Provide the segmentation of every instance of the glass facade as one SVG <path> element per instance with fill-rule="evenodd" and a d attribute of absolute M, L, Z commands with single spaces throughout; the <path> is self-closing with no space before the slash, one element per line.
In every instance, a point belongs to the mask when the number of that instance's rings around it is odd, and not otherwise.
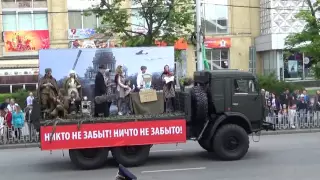
<path fill-rule="evenodd" d="M 214 64 L 223 68 L 228 68 L 229 60 L 229 49 L 206 49 L 206 59 L 208 60 L 211 70 L 215 69 L 214 68 L 213 64 Z"/>
<path fill-rule="evenodd" d="M 83 12 L 79 10 L 80 11 L 69 11 L 68 13 L 69 29 L 82 29 L 86 28 L 93 29 L 98 27 L 98 22 L 101 22 L 101 18 L 98 17 L 94 14 L 92 14 L 88 16 L 86 16 Z"/>
<path fill-rule="evenodd" d="M 204 21 L 203 23 L 205 30 L 206 35 L 217 34 L 226 34 L 229 32 L 228 29 L 228 0 L 207 0 L 204 2 L 203 9 L 203 13 Z"/>
<path fill-rule="evenodd" d="M 32 30 L 48 30 L 47 12 L 36 12 L 32 11 L 20 12 L 8 11 L 4 11 L 2 16 L 3 20 L 3 31 L 7 31 Z"/>

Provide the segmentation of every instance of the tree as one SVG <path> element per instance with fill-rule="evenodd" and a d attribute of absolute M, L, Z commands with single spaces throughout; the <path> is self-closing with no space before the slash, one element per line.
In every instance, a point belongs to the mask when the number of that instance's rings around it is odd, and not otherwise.
<path fill-rule="evenodd" d="M 296 18 L 302 20 L 306 22 L 306 24 L 302 31 L 303 32 L 293 34 L 288 36 L 286 39 L 285 44 L 287 45 L 287 49 L 290 51 L 298 51 L 304 53 L 307 55 L 312 57 L 313 65 L 314 63 L 313 69 L 315 78 L 319 79 L 320 77 L 320 35 L 319 33 L 320 23 L 316 16 L 320 11 L 320 0 L 316 0 L 316 2 L 312 3 L 311 0 L 306 0 L 308 6 L 308 10 L 301 10 L 296 16 Z"/>
<path fill-rule="evenodd" d="M 194 28 L 194 0 L 131 0 L 131 4 L 136 8 L 123 8 L 122 5 L 126 0 L 114 0 L 109 4 L 107 0 L 102 0 L 99 6 L 90 10 L 102 19 L 101 25 L 97 32 L 107 34 L 111 36 L 119 35 L 121 40 L 127 46 L 150 46 L 155 45 L 155 41 L 165 42 L 169 45 L 173 45 L 176 40 L 190 35 Z M 146 26 L 139 24 L 134 24 L 130 22 L 130 17 L 134 15 L 139 17 L 146 22 Z M 132 25 L 139 26 L 144 30 L 144 32 L 132 30 Z"/>

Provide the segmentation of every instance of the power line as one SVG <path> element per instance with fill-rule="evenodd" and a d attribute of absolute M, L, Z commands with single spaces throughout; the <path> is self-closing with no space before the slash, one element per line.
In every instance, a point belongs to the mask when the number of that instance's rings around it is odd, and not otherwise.
<path fill-rule="evenodd" d="M 201 3 L 204 5 L 211 5 L 228 7 L 241 8 L 255 9 L 266 10 L 277 10 L 296 11 L 310 11 L 302 8 L 308 8 L 308 6 L 302 6 L 301 9 L 298 10 L 294 8 L 290 8 L 274 7 L 262 7 L 256 6 L 234 5 L 224 4 L 206 3 Z M 70 12 L 81 12 L 90 11 L 90 9 L 86 10 L 77 10 L 59 11 L 45 11 L 41 10 L 37 11 L 37 9 L 35 9 L 31 10 L 37 12 L 32 14 L 39 14 L 41 11 L 41 14 L 66 14 Z M 145 7 L 127 8 L 119 8 L 119 10 L 130 10 L 135 9 L 150 8 L 154 8 L 156 7 L 152 6 L 149 7 Z M 14 11 L 10 11 L 2 10 L 2 13 L 0 13 L 0 15 L 10 15 L 10 12 L 16 12 Z M 194 3 L 189 3 L 191 4 L 177 4 L 176 6 L 195 5 Z M 168 7 L 166 6 L 158 6 L 155 8 L 160 8 L 162 9 Z M 107 9 L 102 9 L 99 11 L 110 11 Z M 8 14 L 4 13 L 3 12 L 8 12 Z"/>

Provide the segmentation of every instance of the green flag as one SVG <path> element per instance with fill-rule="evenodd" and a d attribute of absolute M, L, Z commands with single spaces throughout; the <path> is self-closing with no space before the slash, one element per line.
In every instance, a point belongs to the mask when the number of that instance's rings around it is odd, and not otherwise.
<path fill-rule="evenodd" d="M 202 55 L 204 67 L 204 70 L 210 70 L 210 67 L 207 59 L 206 58 L 206 49 L 204 43 L 202 43 Z"/>

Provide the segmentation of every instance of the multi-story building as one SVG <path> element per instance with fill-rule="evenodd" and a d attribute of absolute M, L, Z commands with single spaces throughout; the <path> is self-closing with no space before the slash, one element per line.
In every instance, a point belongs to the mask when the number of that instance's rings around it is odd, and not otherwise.
<path fill-rule="evenodd" d="M 295 18 L 295 15 L 303 9 L 307 9 L 307 5 L 305 1 L 299 0 L 260 0 L 260 30 L 261 34 L 255 40 L 256 49 L 258 53 L 258 58 L 262 63 L 262 70 L 263 74 L 275 73 L 279 79 L 301 79 L 303 75 L 308 76 L 308 72 L 310 64 L 309 58 L 304 58 L 304 61 L 302 55 L 298 53 L 293 54 L 287 57 L 284 54 L 285 44 L 285 40 L 288 35 L 292 33 L 296 33 L 301 32 L 305 24 L 304 22 Z"/>
<path fill-rule="evenodd" d="M 203 24 L 205 36 L 206 57 L 210 64 L 214 64 L 221 66 L 228 67 L 232 69 L 236 69 L 249 70 L 250 47 L 254 46 L 254 38 L 260 35 L 259 24 L 259 9 L 251 7 L 259 7 L 259 0 L 204 0 L 202 16 L 204 20 Z M 262 70 L 259 68 L 261 62 L 257 61 L 257 69 L 253 68 L 254 71 L 260 72 Z M 192 55 L 191 51 L 188 54 L 190 58 Z M 195 64 L 193 70 L 197 69 Z"/>
<path fill-rule="evenodd" d="M 6 87 L 3 91 L 10 91 L 24 87 L 24 88 L 31 89 L 36 87 L 36 77 L 38 73 L 38 50 L 45 48 L 71 48 L 80 44 L 85 47 L 97 46 L 87 39 L 96 34 L 94 29 L 100 26 L 101 19 L 93 14 L 89 16 L 84 16 L 84 10 L 98 4 L 101 0 L 1 0 L 1 7 L 2 18 L 0 17 L 2 37 L 0 37 L 0 77 L 0 87 Z M 259 6 L 259 2 L 255 0 L 205 0 L 202 6 L 203 26 L 205 35 L 206 57 L 210 63 L 235 69 L 249 70 L 250 66 L 250 57 L 249 48 L 253 46 L 255 37 L 260 36 L 259 12 L 259 8 L 251 8 Z M 196 68 L 195 48 L 190 45 L 186 49 L 186 73 L 191 76 Z M 142 21 L 136 17 L 131 17 L 131 21 L 135 24 L 141 25 Z M 133 4 L 128 0 L 123 3 L 124 8 L 132 8 Z M 261 72 L 261 63 L 258 58 L 256 71 Z M 141 31 L 136 27 L 131 27 L 136 31 Z M 108 42 L 109 47 L 114 43 Z M 127 11 L 133 14 L 134 12 Z"/>
<path fill-rule="evenodd" d="M 66 29 L 68 28 L 67 13 L 62 13 L 67 11 L 65 0 L 2 0 L 0 6 L 1 13 L 2 15 L 0 19 L 2 25 L 0 28 L 2 35 L 0 38 L 0 92 L 10 92 L 23 88 L 30 90 L 34 90 L 36 88 L 37 76 L 39 72 L 38 66 L 38 50 L 45 48 L 63 48 L 67 47 L 67 38 Z"/>

